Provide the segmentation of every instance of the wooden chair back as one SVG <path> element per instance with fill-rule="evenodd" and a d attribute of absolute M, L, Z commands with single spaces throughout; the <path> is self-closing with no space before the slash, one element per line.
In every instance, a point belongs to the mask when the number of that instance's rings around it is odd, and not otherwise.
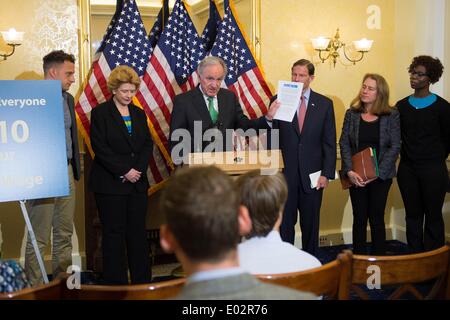
<path fill-rule="evenodd" d="M 28 288 L 18 291 L 10 293 L 0 293 L 0 300 L 5 300 L 9 299 L 16 300 L 59 300 L 62 298 L 64 289 L 66 286 L 66 278 L 50 281 L 48 284 L 43 284 L 32 288 Z"/>
<path fill-rule="evenodd" d="M 362 286 L 371 287 L 373 288 L 376 284 L 378 274 L 379 287 L 392 286 L 398 287 L 387 299 L 399 299 L 407 293 L 411 294 L 416 298 L 420 300 L 425 299 L 450 299 L 450 271 L 449 267 L 450 259 L 450 247 L 446 245 L 438 249 L 431 251 L 422 253 L 396 256 L 376 256 L 354 255 L 352 261 L 351 290 L 357 294 L 361 299 L 369 299 L 367 292 Z M 425 281 L 432 288 L 425 294 L 417 288 L 417 284 L 423 284 Z"/>
<path fill-rule="evenodd" d="M 81 285 L 80 289 L 67 290 L 65 294 L 65 299 L 76 300 L 160 300 L 172 298 L 177 295 L 183 286 L 186 280 L 184 279 L 173 279 L 175 280 L 162 281 L 157 283 L 153 283 L 136 285 L 109 286 L 103 285 Z"/>
<path fill-rule="evenodd" d="M 256 275 L 261 281 L 277 285 L 285 286 L 293 289 L 310 292 L 327 299 L 347 300 L 349 297 L 351 267 L 352 251 L 347 251 L 338 255 L 337 259 L 320 267 L 298 272 L 268 275 Z"/>

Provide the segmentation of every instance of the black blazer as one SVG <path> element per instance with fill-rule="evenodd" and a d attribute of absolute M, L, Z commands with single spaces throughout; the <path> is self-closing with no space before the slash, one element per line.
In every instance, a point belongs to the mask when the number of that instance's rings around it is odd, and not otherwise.
<path fill-rule="evenodd" d="M 392 112 L 388 115 L 379 116 L 380 124 L 380 139 L 379 144 L 380 148 L 378 157 L 379 161 L 379 177 L 384 180 L 392 178 L 396 175 L 396 163 L 400 150 L 401 143 L 400 122 L 399 113 L 396 109 L 392 109 Z M 340 151 L 341 155 L 342 169 L 345 174 L 352 169 L 351 156 L 358 152 L 359 146 L 359 126 L 361 117 L 361 113 L 355 111 L 350 108 L 346 111 L 340 141 Z"/>
<path fill-rule="evenodd" d="M 71 162 L 73 171 L 73 175 L 75 180 L 79 180 L 81 176 L 80 156 L 79 149 L 78 136 L 77 123 L 74 108 L 74 98 L 70 93 L 66 92 L 67 96 L 67 100 L 69 108 L 71 119 L 71 128 L 72 150 L 72 157 Z"/>
<path fill-rule="evenodd" d="M 322 170 L 322 175 L 330 179 L 334 179 L 336 167 L 336 130 L 334 110 L 332 100 L 311 90 L 304 122 L 302 133 L 300 133 L 298 125 L 297 114 L 295 114 L 293 121 L 289 122 L 276 120 L 273 121 L 273 129 L 279 129 L 279 139 L 285 167 L 284 172 L 288 183 L 293 189 L 301 179 L 304 192 L 309 193 L 313 192 L 310 186 L 310 181 L 309 174 Z M 276 95 L 272 100 L 276 100 Z"/>
<path fill-rule="evenodd" d="M 241 129 L 246 130 L 251 129 L 266 129 L 267 125 L 264 117 L 255 120 L 251 120 L 244 114 L 236 96 L 232 91 L 221 88 L 217 94 L 219 114 L 216 125 L 212 121 L 207 106 L 202 93 L 199 87 L 176 96 L 174 100 L 173 109 L 171 116 L 169 145 L 171 150 L 180 142 L 171 140 L 175 130 L 180 129 L 187 129 L 191 137 L 190 146 L 190 152 L 202 152 L 210 142 L 202 142 L 201 145 L 194 140 L 194 122 L 199 121 L 202 125 L 202 136 L 207 129 L 217 128 L 225 138 L 223 141 L 223 150 L 230 150 L 231 142 L 226 139 L 226 129 Z M 227 142 L 230 143 L 227 149 Z M 178 164 L 175 158 L 173 161 Z"/>
<path fill-rule="evenodd" d="M 129 135 L 127 128 L 120 113 L 112 99 L 99 105 L 92 110 L 91 117 L 90 135 L 92 146 L 95 156 L 90 175 L 89 186 L 92 192 L 110 194 L 127 194 L 135 192 L 144 192 L 148 189 L 149 185 L 146 173 L 150 156 L 151 156 L 153 148 L 153 144 L 147 123 L 147 118 L 144 111 L 134 105 L 130 104 L 129 108 L 132 124 L 132 134 Z M 123 183 L 120 177 L 125 175 L 132 168 L 142 172 L 141 178 L 135 183 L 128 182 Z"/>

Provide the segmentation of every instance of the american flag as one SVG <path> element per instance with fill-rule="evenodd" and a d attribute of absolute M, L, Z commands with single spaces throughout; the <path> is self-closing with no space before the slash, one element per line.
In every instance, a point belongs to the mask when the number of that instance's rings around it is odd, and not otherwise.
<path fill-rule="evenodd" d="M 214 0 L 209 0 L 210 7 L 209 14 L 209 18 L 203 31 L 201 36 L 202 42 L 206 51 L 209 52 L 212 48 L 216 38 L 218 28 L 222 20 L 217 8 L 216 4 Z"/>
<path fill-rule="evenodd" d="M 183 1 L 177 0 L 169 17 L 167 24 L 160 37 L 151 57 L 140 89 L 136 96 L 150 120 L 157 134 L 154 139 L 158 148 L 153 151 L 155 164 L 150 163 L 150 168 L 154 181 L 150 181 L 151 184 L 158 184 L 168 177 L 172 167 L 168 146 L 170 116 L 175 95 L 195 87 L 199 81 L 196 71 L 199 62 L 206 56 L 206 52 L 203 48 L 201 39 L 196 30 Z"/>
<path fill-rule="evenodd" d="M 75 107 L 78 118 L 81 124 L 79 127 L 84 137 L 91 154 L 93 154 L 90 144 L 89 134 L 90 130 L 90 112 L 94 107 L 110 98 L 111 94 L 107 88 L 107 79 L 111 72 L 111 70 L 120 65 L 127 65 L 134 68 L 137 73 L 142 77 L 146 69 L 150 53 L 150 44 L 138 9 L 135 0 L 122 0 L 117 3 L 116 12 L 108 28 L 101 45 L 95 55 L 87 81 L 84 86 Z"/>
<path fill-rule="evenodd" d="M 245 113 L 252 119 L 257 118 L 267 113 L 267 107 L 272 94 L 256 61 L 243 33 L 240 29 L 231 6 L 228 1 L 224 1 L 224 17 L 218 29 L 215 43 L 211 51 L 211 55 L 220 57 L 226 62 L 228 69 L 228 73 L 225 82 L 226 86 L 236 94 Z"/>
<path fill-rule="evenodd" d="M 168 0 L 163 0 L 163 5 L 151 30 L 149 34 L 149 40 L 151 48 L 150 50 L 153 54 L 153 50 L 157 43 L 164 27 L 166 25 L 169 14 L 169 7 Z"/>
<path fill-rule="evenodd" d="M 155 142 L 153 153 L 153 157 L 149 158 L 149 182 L 151 186 L 151 192 L 155 191 L 158 188 L 157 183 L 161 181 L 162 177 L 169 167 L 162 165 L 165 163 L 170 163 L 170 158 L 165 150 L 165 148 L 158 136 L 157 132 L 156 132 L 154 123 L 153 123 L 150 118 L 148 120 L 152 136 Z M 162 7 L 152 28 L 149 34 L 150 49 L 151 55 L 156 46 L 169 17 L 169 0 L 162 0 Z M 142 106 L 137 98 L 136 99 L 135 104 Z M 160 174 L 162 170 L 163 174 Z M 143 83 L 144 87 L 145 83 Z"/>

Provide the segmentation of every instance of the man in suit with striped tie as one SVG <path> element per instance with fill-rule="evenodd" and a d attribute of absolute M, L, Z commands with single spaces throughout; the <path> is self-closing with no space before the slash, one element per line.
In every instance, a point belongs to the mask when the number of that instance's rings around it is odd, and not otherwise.
<path fill-rule="evenodd" d="M 336 163 L 336 131 L 335 118 L 332 100 L 311 90 L 310 85 L 314 79 L 315 67 L 311 62 L 303 58 L 294 63 L 291 70 L 291 81 L 303 83 L 303 90 L 299 108 L 292 122 L 273 120 L 272 129 L 279 129 L 280 145 L 285 166 L 284 172 L 288 185 L 288 197 L 285 207 L 280 232 L 283 240 L 294 244 L 295 234 L 295 226 L 297 222 L 297 210 L 299 211 L 302 236 L 302 249 L 316 256 L 318 249 L 320 211 L 323 189 L 327 187 L 330 179 L 334 179 Z M 316 188 L 311 187 L 310 174 L 317 172 L 321 171 Z M 279 104 L 274 96 L 269 109 L 276 108 Z"/>

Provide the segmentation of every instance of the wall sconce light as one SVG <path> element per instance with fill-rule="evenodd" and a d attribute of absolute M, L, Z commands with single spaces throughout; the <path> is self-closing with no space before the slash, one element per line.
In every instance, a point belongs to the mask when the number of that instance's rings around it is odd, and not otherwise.
<path fill-rule="evenodd" d="M 0 57 L 2 57 L 4 62 L 7 58 L 13 55 L 15 51 L 15 47 L 21 45 L 23 38 L 24 32 L 18 32 L 13 28 L 12 28 L 7 31 L 1 31 L 4 40 L 8 46 L 12 47 L 12 51 L 9 53 L 0 53 Z"/>
<path fill-rule="evenodd" d="M 344 55 L 347 60 L 355 64 L 363 59 L 365 53 L 371 50 L 373 40 L 368 40 L 364 38 L 353 42 L 354 49 L 360 53 L 360 56 L 353 59 L 347 55 L 346 49 L 346 45 L 340 40 L 339 29 L 338 27 L 335 36 L 331 39 L 320 36 L 320 37 L 311 39 L 312 45 L 315 50 L 319 52 L 319 57 L 323 63 L 328 59 L 332 59 L 334 67 L 335 67 L 337 60 L 340 56 L 339 49 L 343 48 L 342 49 Z M 323 56 L 324 53 L 327 56 Z"/>

